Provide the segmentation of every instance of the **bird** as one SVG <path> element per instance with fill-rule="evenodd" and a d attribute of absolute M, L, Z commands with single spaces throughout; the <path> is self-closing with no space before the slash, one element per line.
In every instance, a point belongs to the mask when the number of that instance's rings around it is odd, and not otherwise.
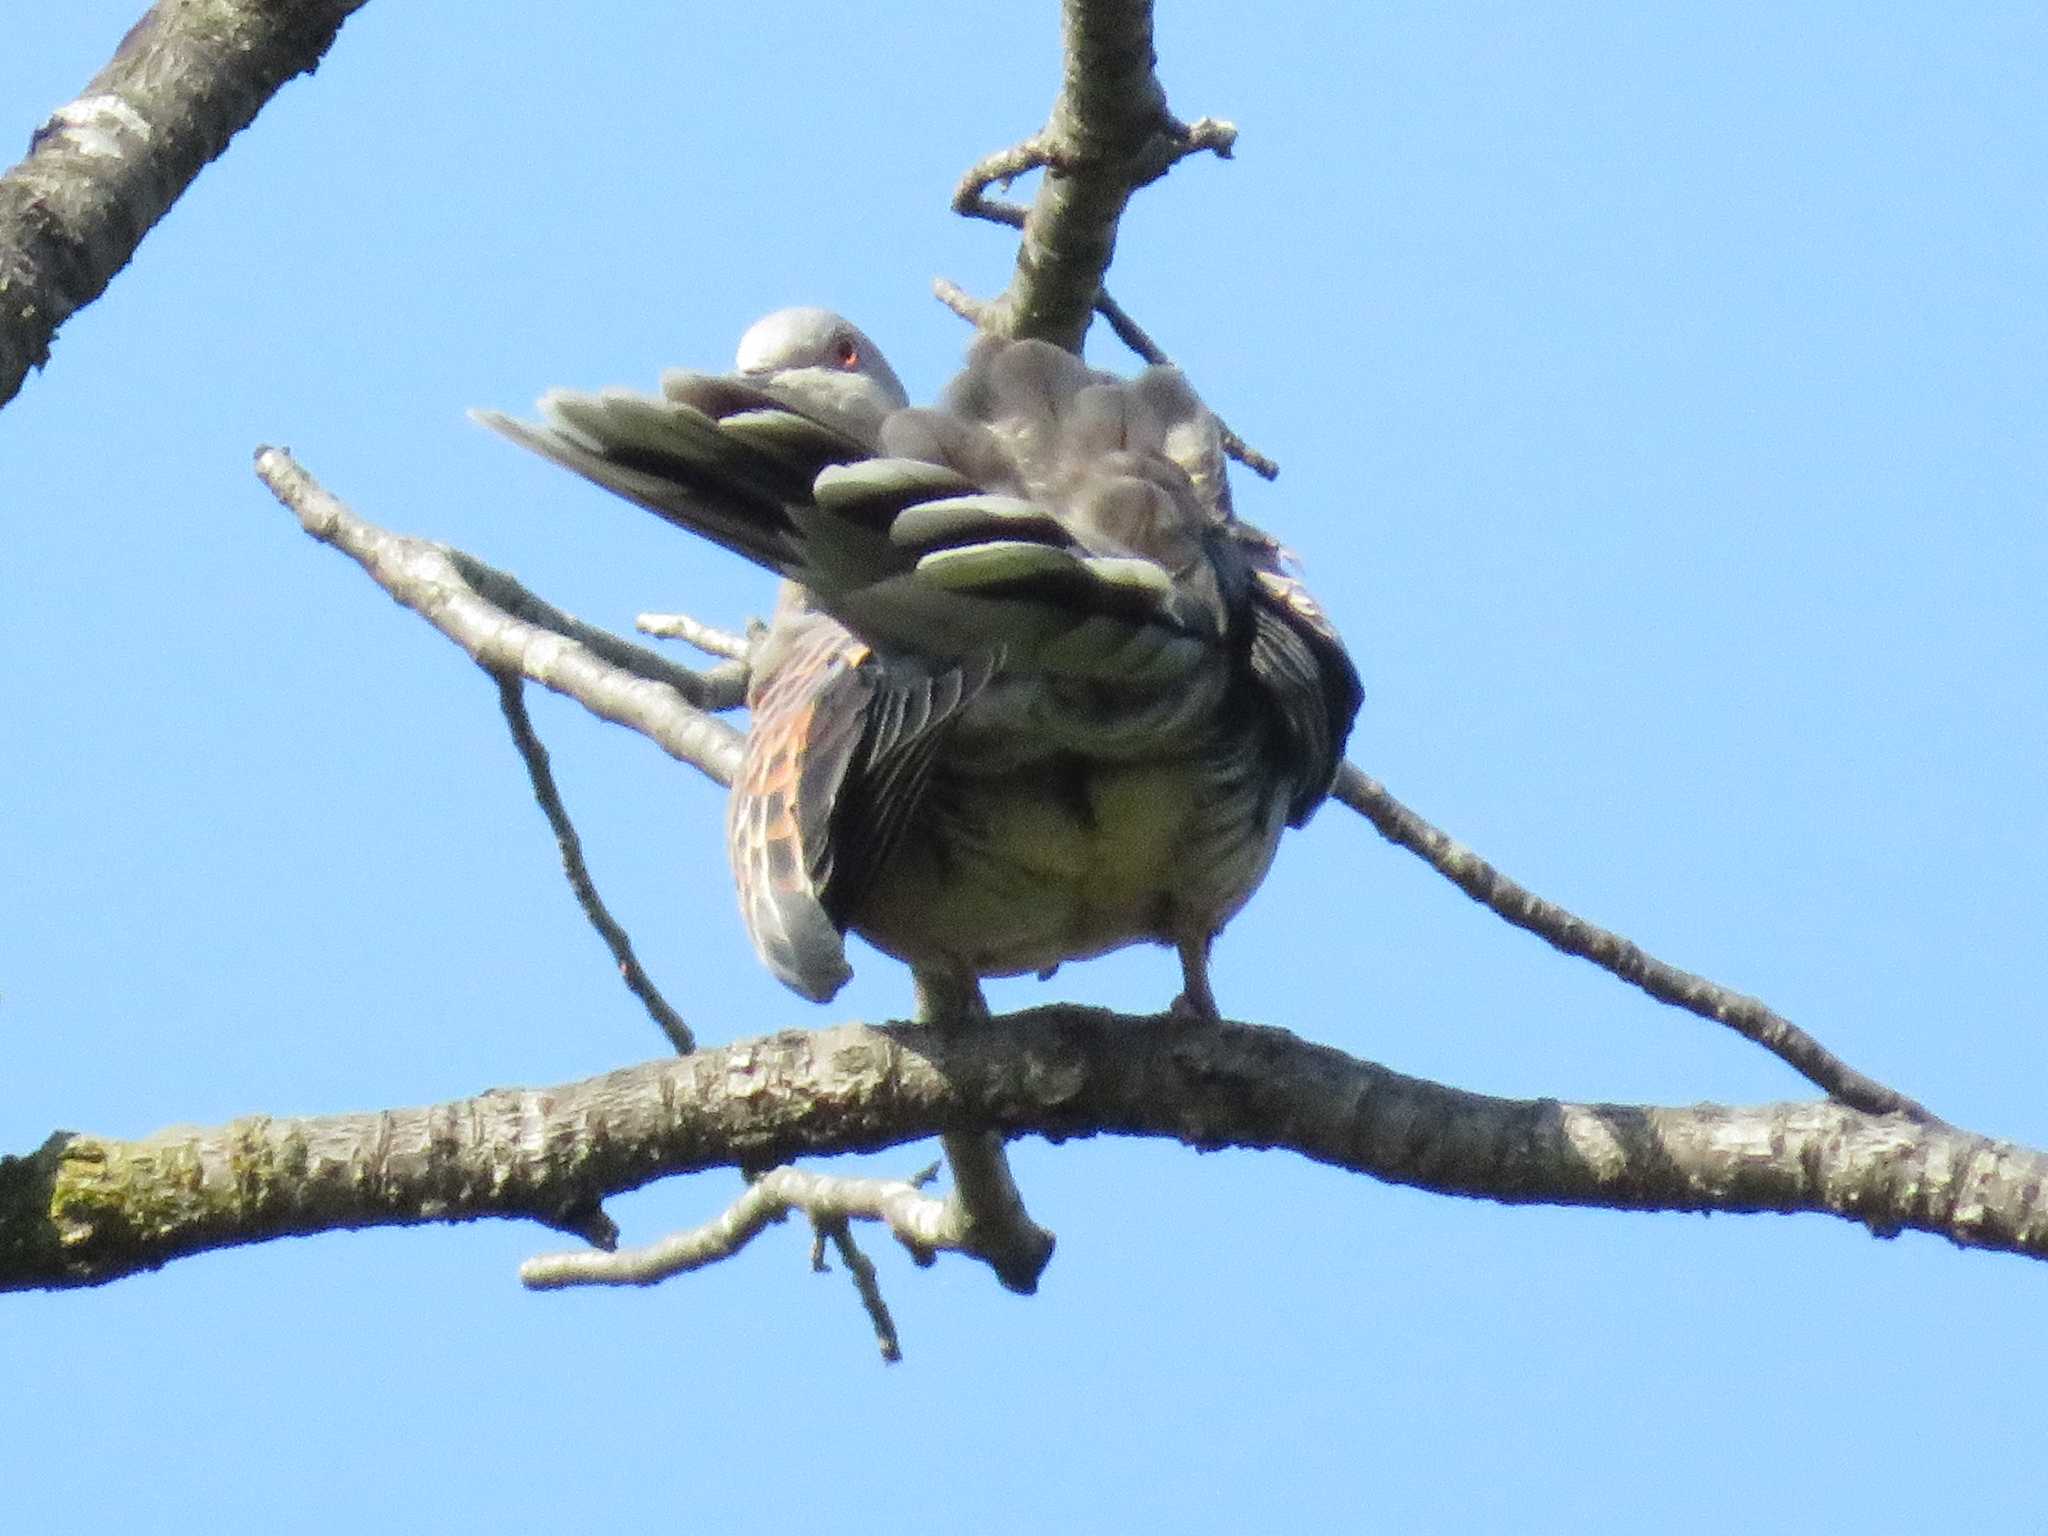
<path fill-rule="evenodd" d="M 909 964 L 924 1017 L 984 1016 L 983 978 L 1036 973 L 1145 941 L 1175 948 L 1183 977 L 1173 1011 L 1205 1020 L 1220 1017 L 1208 970 L 1213 940 L 1266 876 L 1283 828 L 1303 824 L 1331 790 L 1362 697 L 1358 671 L 1280 543 L 1234 514 L 1219 425 L 1179 370 L 1162 364 L 1122 379 L 1044 341 L 981 336 L 935 407 L 914 407 L 878 346 L 848 319 L 820 308 L 775 311 L 744 332 L 731 373 L 667 372 L 658 392 L 549 390 L 534 421 L 472 413 L 509 439 L 784 578 L 775 609 L 751 652 L 750 729 L 728 806 L 728 845 L 745 925 L 761 961 L 798 995 L 828 1002 L 848 979 L 847 931 Z"/>

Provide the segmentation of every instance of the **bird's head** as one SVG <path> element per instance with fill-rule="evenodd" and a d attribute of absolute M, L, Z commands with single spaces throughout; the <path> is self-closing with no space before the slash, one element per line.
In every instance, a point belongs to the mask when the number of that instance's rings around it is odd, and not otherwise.
<path fill-rule="evenodd" d="M 858 437 L 871 441 L 883 418 L 908 404 L 907 392 L 877 345 L 853 323 L 833 312 L 809 306 L 779 310 L 754 323 L 741 338 L 734 361 L 740 376 L 792 393 L 831 418 L 855 429 Z"/>

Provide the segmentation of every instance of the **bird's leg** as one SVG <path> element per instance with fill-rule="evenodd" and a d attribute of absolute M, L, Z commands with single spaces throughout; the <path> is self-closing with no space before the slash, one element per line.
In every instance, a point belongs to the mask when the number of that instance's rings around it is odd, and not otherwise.
<path fill-rule="evenodd" d="M 977 977 L 967 974 L 913 967 L 917 1020 L 946 1030 L 988 1019 L 990 1013 Z"/>
<path fill-rule="evenodd" d="M 1002 1135 L 994 1132 L 966 1131 L 944 1133 L 940 1139 L 953 1175 L 954 1190 L 948 1200 L 947 1221 L 961 1230 L 961 1246 L 989 1263 L 1004 1286 L 1021 1294 L 1031 1294 L 1053 1251 L 1054 1235 L 1031 1220 L 1011 1172 Z M 974 975 L 913 968 L 919 1021 L 949 1032 L 990 1017 L 986 1001 Z"/>
<path fill-rule="evenodd" d="M 1208 977 L 1209 956 L 1214 933 L 1206 931 L 1194 936 L 1183 936 L 1176 941 L 1183 970 L 1184 986 L 1181 995 L 1175 999 L 1170 1011 L 1177 1016 L 1205 1022 L 1213 1022 L 1221 1018 Z"/>

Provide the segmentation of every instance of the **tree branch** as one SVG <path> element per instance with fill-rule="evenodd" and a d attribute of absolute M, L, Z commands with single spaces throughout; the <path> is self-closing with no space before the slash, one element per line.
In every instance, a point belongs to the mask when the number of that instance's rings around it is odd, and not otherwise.
<path fill-rule="evenodd" d="M 521 1265 L 520 1280 L 530 1289 L 545 1290 L 594 1285 L 651 1285 L 735 1255 L 770 1225 L 796 1210 L 807 1214 L 826 1237 L 831 1226 L 856 1218 L 884 1222 L 922 1264 L 930 1264 L 938 1251 L 969 1251 L 962 1233 L 946 1230 L 944 1200 L 923 1193 L 917 1180 L 851 1178 L 822 1174 L 785 1165 L 761 1175 L 720 1215 L 697 1227 L 669 1235 L 644 1247 L 606 1252 L 579 1251 L 538 1256 Z"/>
<path fill-rule="evenodd" d="M 1098 296 L 1096 308 L 1120 339 L 1134 352 L 1151 365 L 1172 365 L 1172 360 L 1142 326 L 1104 289 Z M 1218 415 L 1216 422 L 1223 452 L 1269 482 L 1275 480 L 1279 473 L 1279 465 L 1247 442 Z"/>
<path fill-rule="evenodd" d="M 449 547 L 388 532 L 358 518 L 325 490 L 283 449 L 263 448 L 256 455 L 257 474 L 311 535 L 349 555 L 397 601 L 419 613 L 494 674 L 522 676 L 580 702 L 599 717 L 634 728 L 720 784 L 730 784 L 739 760 L 742 734 L 706 711 L 728 706 L 706 678 L 659 655 L 575 620 L 541 601 L 510 576 Z"/>
<path fill-rule="evenodd" d="M 583 856 L 581 843 L 552 775 L 548 754 L 533 726 L 523 698 L 524 682 L 517 677 L 498 677 L 501 708 L 516 747 L 528 771 L 530 784 L 555 836 L 566 878 L 582 912 L 609 948 L 622 979 L 678 1053 L 686 1054 L 695 1049 L 693 1033 L 644 971 L 622 926 L 616 921 L 598 893 Z"/>
<path fill-rule="evenodd" d="M 57 109 L 35 134 L 28 156 L 0 178 L 0 406 L 15 397 L 29 370 L 45 364 L 55 332 L 72 314 L 99 296 L 178 197 L 288 79 L 314 68 L 360 0 L 161 0 L 142 17 L 79 98 Z"/>
<path fill-rule="evenodd" d="M 745 663 L 751 655 L 752 642 L 749 636 L 723 630 L 682 613 L 646 613 L 636 615 L 635 629 L 658 638 L 678 639 L 705 654 L 722 658 L 730 662 Z M 739 691 L 743 694 L 745 684 L 742 680 Z"/>
<path fill-rule="evenodd" d="M 829 1240 L 838 1250 L 875 1331 L 879 1352 L 886 1363 L 896 1363 L 902 1359 L 899 1337 L 890 1311 L 880 1289 L 878 1272 L 854 1239 L 847 1217 L 814 1218 L 813 1269 L 819 1272 L 825 1272 L 824 1245 Z"/>
<path fill-rule="evenodd" d="M 1806 1032 L 1755 999 L 1655 958 L 1630 941 L 1532 893 L 1395 799 L 1380 783 L 1347 762 L 1340 771 L 1334 797 L 1370 820 L 1385 839 L 1411 851 L 1480 904 L 1566 954 L 1587 960 L 1660 1001 L 1724 1025 L 1774 1054 L 1837 1101 L 1873 1114 L 1900 1114 L 1932 1125 L 1943 1123 L 1920 1103 L 1852 1068 Z"/>
<path fill-rule="evenodd" d="M 1233 124 L 1206 116 L 1189 125 L 1172 116 L 1153 68 L 1150 0 L 1068 0 L 1063 11 L 1065 82 L 1047 125 L 1036 134 L 971 166 L 954 189 L 953 211 L 1022 231 L 1015 273 L 1006 293 L 994 301 L 978 300 L 944 277 L 933 280 L 934 296 L 979 330 L 1001 335 L 1041 337 L 1078 354 L 1093 312 L 1102 314 L 1122 341 L 1151 365 L 1171 363 L 1165 352 L 1103 286 L 1123 208 L 1134 191 L 1166 174 L 1180 159 L 1206 152 L 1230 159 L 1238 133 Z M 1279 467 L 1218 418 L 1224 452 L 1269 481 Z M 988 196 L 989 189 L 1036 168 L 1046 173 L 1031 208 Z"/>
<path fill-rule="evenodd" d="M 981 161 L 964 176 L 953 197 L 955 211 L 1019 228 L 1022 233 L 1012 281 L 1003 295 L 981 307 L 977 324 L 995 335 L 1039 337 L 1078 353 L 1099 298 L 1123 211 L 1133 191 L 1164 174 L 1179 159 L 1205 150 L 1228 156 L 1236 130 L 1211 118 L 1187 125 L 1172 117 L 1154 67 L 1151 0 L 1065 0 L 1062 9 L 1064 81 L 1046 126 L 1027 140 Z M 986 198 L 987 189 L 1036 167 L 1046 172 L 1029 211 Z"/>
<path fill-rule="evenodd" d="M 289 1119 L 255 1117 L 208 1129 L 180 1127 L 134 1142 L 62 1132 L 29 1157 L 0 1159 L 0 1289 L 98 1285 L 198 1252 L 309 1232 L 494 1217 L 531 1219 L 603 1235 L 602 1199 L 672 1174 L 893 1146 L 941 1133 L 982 1128 L 1061 1139 L 1098 1133 L 1175 1139 L 1198 1148 L 1281 1149 L 1393 1183 L 1512 1204 L 1594 1205 L 1626 1210 L 1824 1213 L 1861 1223 L 1880 1236 L 1917 1229 L 1975 1248 L 2048 1258 L 2048 1154 L 1939 1126 L 1822 1103 L 1736 1108 L 1655 1108 L 1494 1098 L 1411 1078 L 1272 1028 L 1054 1006 L 955 1028 L 847 1026 L 754 1039 L 550 1089 L 499 1090 L 433 1108 Z"/>

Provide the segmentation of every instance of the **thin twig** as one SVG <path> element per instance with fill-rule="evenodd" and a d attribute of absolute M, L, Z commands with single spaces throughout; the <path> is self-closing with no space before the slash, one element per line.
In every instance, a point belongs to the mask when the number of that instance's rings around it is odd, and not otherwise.
<path fill-rule="evenodd" d="M 578 1251 L 537 1256 L 526 1261 L 519 1272 L 523 1285 L 538 1290 L 595 1285 L 650 1285 L 737 1255 L 761 1231 L 797 1210 L 818 1222 L 859 1219 L 886 1223 L 894 1235 L 925 1263 L 936 1252 L 955 1251 L 981 1257 L 949 1209 L 949 1201 L 926 1195 L 912 1181 L 840 1177 L 782 1165 L 759 1176 L 720 1215 L 700 1226 L 675 1233 L 645 1247 L 605 1252 Z"/>
<path fill-rule="evenodd" d="M 1564 953 L 1587 960 L 1661 1001 L 1724 1025 L 1771 1052 L 1840 1103 L 1874 1114 L 1899 1113 L 1927 1125 L 1942 1125 L 1938 1117 L 1916 1101 L 1848 1066 L 1810 1035 L 1754 998 L 1656 959 L 1631 941 L 1532 893 L 1394 798 L 1381 784 L 1348 762 L 1339 773 L 1334 797 L 1367 818 L 1386 839 L 1414 853 L 1467 894 L 1511 924 L 1533 934 Z"/>
<path fill-rule="evenodd" d="M 694 1035 L 647 975 L 635 955 L 629 936 L 611 915 L 594 886 L 577 835 L 553 777 L 546 748 L 535 731 L 523 699 L 524 683 L 520 678 L 500 675 L 497 679 L 501 706 L 514 742 L 529 773 L 532 788 L 556 838 L 566 878 L 584 914 L 611 951 L 624 984 L 640 1001 L 678 1054 L 687 1054 L 695 1049 Z"/>
<path fill-rule="evenodd" d="M 575 617 L 534 594 L 515 578 L 451 546 L 433 546 L 442 549 L 464 583 L 489 604 L 517 620 L 574 641 L 598 657 L 630 673 L 674 688 L 686 701 L 703 711 L 718 712 L 735 708 L 745 700 L 746 671 L 718 665 L 700 671 L 681 664 L 608 630 Z"/>
<path fill-rule="evenodd" d="M 951 203 L 953 211 L 965 217 L 975 217 L 1021 229 L 1027 212 L 1019 205 L 1000 202 L 987 197 L 988 188 L 999 183 L 1007 189 L 1017 176 L 1054 163 L 1051 140 L 1043 131 L 1015 145 L 985 157 L 966 172 L 956 186 Z"/>
<path fill-rule="evenodd" d="M 882 1294 L 875 1266 L 858 1245 L 846 1216 L 813 1217 L 818 1246 L 814 1247 L 813 1267 L 824 1271 L 822 1244 L 828 1238 L 838 1251 L 874 1329 L 879 1352 L 886 1363 L 899 1363 L 902 1357 L 899 1337 L 889 1308 Z"/>
<path fill-rule="evenodd" d="M 1150 365 L 1172 366 L 1172 360 L 1149 334 L 1105 289 L 1098 295 L 1096 308 L 1119 338 Z M 1277 463 L 1251 446 L 1218 416 L 1216 420 L 1224 452 L 1269 482 L 1275 479 L 1280 471 Z"/>
<path fill-rule="evenodd" d="M 933 294 L 948 308 L 979 331 L 988 313 L 987 302 L 973 297 L 950 279 L 938 277 L 932 281 Z"/>
<path fill-rule="evenodd" d="M 1022 229 L 1030 213 L 1025 206 L 988 197 L 989 188 L 999 184 L 1007 190 L 1017 177 L 1037 168 L 1073 175 L 1077 168 L 1077 156 L 1048 128 L 1012 146 L 986 156 L 963 174 L 954 191 L 950 205 L 954 213 Z M 1207 116 L 1186 124 L 1161 110 L 1156 131 L 1141 148 L 1128 172 L 1133 189 L 1155 182 L 1181 160 L 1199 153 L 1212 153 L 1222 159 L 1232 159 L 1238 131 L 1233 123 Z"/>
<path fill-rule="evenodd" d="M 636 616 L 635 626 L 638 631 L 658 638 L 677 639 L 708 655 L 745 663 L 750 656 L 753 642 L 749 636 L 735 633 L 713 626 L 684 613 L 643 613 Z"/>

